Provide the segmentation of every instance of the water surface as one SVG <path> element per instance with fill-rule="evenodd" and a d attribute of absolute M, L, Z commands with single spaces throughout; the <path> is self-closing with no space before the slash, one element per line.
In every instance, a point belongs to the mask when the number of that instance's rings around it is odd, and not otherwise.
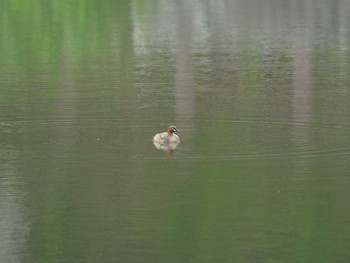
<path fill-rule="evenodd" d="M 350 4 L 346 1 L 167 1 L 90 1 L 53 1 L 24 3 L 10 2 L 1 4 L 0 58 L 0 262 L 346 262 L 349 258 L 350 235 L 349 178 L 350 158 L 350 88 Z M 173 152 L 157 150 L 152 143 L 152 135 L 165 129 L 172 123 L 180 129 L 181 145 Z"/>

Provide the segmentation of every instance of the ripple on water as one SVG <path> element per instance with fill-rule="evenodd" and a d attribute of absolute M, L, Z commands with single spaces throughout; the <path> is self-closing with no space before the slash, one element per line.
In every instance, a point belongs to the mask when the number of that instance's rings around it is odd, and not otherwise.
<path fill-rule="evenodd" d="M 186 158 L 202 160 L 212 159 L 219 160 L 230 160 L 245 159 L 249 160 L 264 159 L 305 158 L 314 158 L 324 156 L 331 156 L 350 155 L 350 144 L 349 135 L 350 127 L 345 125 L 326 123 L 321 123 L 259 120 L 249 119 L 237 120 L 219 119 L 214 121 L 210 120 L 202 119 L 198 126 L 187 131 L 183 131 L 183 142 L 180 148 L 181 154 L 186 155 Z"/>

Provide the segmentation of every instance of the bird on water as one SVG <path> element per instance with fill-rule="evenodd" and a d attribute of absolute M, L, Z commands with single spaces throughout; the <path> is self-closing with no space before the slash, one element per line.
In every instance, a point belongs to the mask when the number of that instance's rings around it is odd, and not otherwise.
<path fill-rule="evenodd" d="M 174 133 L 181 131 L 175 127 L 177 126 L 171 125 L 170 125 L 167 130 L 166 132 L 157 133 L 153 138 L 153 142 L 161 145 L 172 144 L 178 144 L 180 141 L 180 139 L 178 135 Z"/>

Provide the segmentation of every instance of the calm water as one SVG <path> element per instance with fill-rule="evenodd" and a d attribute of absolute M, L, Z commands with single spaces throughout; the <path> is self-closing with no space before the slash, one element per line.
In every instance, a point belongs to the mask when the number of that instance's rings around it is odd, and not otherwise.
<path fill-rule="evenodd" d="M 349 262 L 350 231 L 350 2 L 344 0 L 276 1 L 241 0 L 197 1 L 152 0 L 148 1 L 1 1 L 0 7 L 0 262 L 310 262 Z M 175 152 L 158 151 L 152 143 L 152 136 L 173 123 L 180 129 L 181 144 Z"/>

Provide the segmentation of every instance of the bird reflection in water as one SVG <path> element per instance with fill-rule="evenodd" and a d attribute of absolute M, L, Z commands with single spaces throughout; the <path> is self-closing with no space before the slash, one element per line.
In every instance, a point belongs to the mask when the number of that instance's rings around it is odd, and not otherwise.
<path fill-rule="evenodd" d="M 157 142 L 159 141 L 153 141 L 154 146 L 158 149 L 161 150 L 165 151 L 167 153 L 167 157 L 169 158 L 173 158 L 174 156 L 175 151 L 178 146 L 180 142 L 162 143 Z"/>

